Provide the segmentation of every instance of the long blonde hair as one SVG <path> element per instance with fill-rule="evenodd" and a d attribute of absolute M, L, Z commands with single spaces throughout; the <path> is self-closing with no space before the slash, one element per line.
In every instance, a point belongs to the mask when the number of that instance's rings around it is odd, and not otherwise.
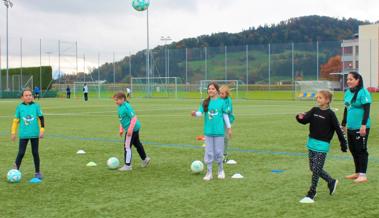
<path fill-rule="evenodd" d="M 230 95 L 230 89 L 228 85 L 222 85 L 220 88 L 220 92 L 223 91 L 225 91 L 226 95 L 226 97 L 229 97 Z"/>

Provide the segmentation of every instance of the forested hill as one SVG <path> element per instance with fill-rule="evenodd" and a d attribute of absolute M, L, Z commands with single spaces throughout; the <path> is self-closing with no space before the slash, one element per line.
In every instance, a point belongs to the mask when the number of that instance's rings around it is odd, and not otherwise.
<path fill-rule="evenodd" d="M 230 33 L 222 32 L 199 36 L 195 38 L 187 38 L 167 45 L 172 51 L 170 54 L 174 59 L 175 51 L 171 49 L 190 48 L 234 46 L 282 43 L 313 42 L 338 41 L 351 38 L 353 34 L 357 33 L 359 25 L 368 24 L 371 22 L 358 20 L 353 18 L 345 19 L 340 19 L 329 17 L 312 15 L 314 16 L 307 16 L 294 18 L 275 24 L 253 27 L 238 33 Z M 132 60 L 132 77 L 142 77 L 146 75 L 145 68 L 146 60 L 145 55 L 145 51 L 142 50 L 131 56 Z M 130 57 L 125 57 L 120 61 L 116 63 L 116 72 L 115 76 L 116 82 L 128 82 L 130 77 L 129 66 L 129 61 Z M 154 60 L 154 71 L 160 72 L 164 72 L 165 68 L 164 64 L 156 64 L 163 61 L 163 46 L 158 46 L 153 48 Z M 101 77 L 102 80 L 113 81 L 113 63 L 106 63 L 100 67 Z M 170 63 L 170 68 L 179 72 L 183 68 L 184 64 L 177 61 L 176 63 Z M 97 68 L 92 71 L 94 78 L 97 78 Z M 193 72 L 189 77 L 194 76 Z"/>
<path fill-rule="evenodd" d="M 352 18 L 346 19 L 339 19 L 330 17 L 313 15 L 294 18 L 276 24 L 260 26 L 256 28 L 253 27 L 239 33 L 233 33 L 233 34 L 224 32 L 220 33 L 216 33 L 209 35 L 205 35 L 194 38 L 184 39 L 176 43 L 171 44 L 171 47 L 189 47 L 187 48 L 210 46 L 208 47 L 227 46 L 233 46 L 251 44 L 265 44 L 270 43 L 299 42 L 324 41 L 335 41 L 350 38 L 353 34 L 358 32 L 358 26 L 364 24 L 368 24 L 368 21 L 361 21 Z"/>

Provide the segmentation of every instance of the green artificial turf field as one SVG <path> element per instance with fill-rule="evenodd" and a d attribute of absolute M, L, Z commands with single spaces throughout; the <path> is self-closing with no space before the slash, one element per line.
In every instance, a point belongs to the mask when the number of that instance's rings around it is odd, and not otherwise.
<path fill-rule="evenodd" d="M 153 160 L 148 168 L 141 168 L 138 154 L 133 147 L 133 172 L 122 172 L 107 169 L 106 160 L 113 156 L 123 159 L 123 147 L 118 131 L 117 107 L 111 99 L 91 99 L 88 103 L 77 99 L 43 99 L 39 101 L 45 115 L 46 129 L 45 138 L 40 141 L 41 168 L 44 178 L 42 184 L 29 184 L 28 180 L 32 178 L 34 173 L 33 161 L 29 145 L 21 167 L 22 177 L 21 183 L 11 184 L 6 181 L 6 173 L 12 166 L 18 150 L 18 143 L 10 142 L 10 127 L 18 100 L 0 100 L 0 144 L 1 148 L 0 163 L 0 217 L 71 217 L 275 217 L 378 217 L 379 148 L 378 125 L 378 103 L 373 103 L 371 113 L 373 125 L 368 145 L 370 155 L 368 175 L 369 183 L 356 185 L 342 177 L 352 173 L 354 168 L 350 153 L 341 153 L 336 135 L 332 142 L 332 147 L 326 161 L 325 170 L 340 181 L 336 194 L 330 197 L 325 182 L 320 179 L 316 201 L 313 205 L 303 205 L 298 202 L 306 193 L 310 185 L 311 174 L 308 168 L 307 150 L 304 145 L 308 134 L 308 127 L 297 123 L 294 118 L 296 113 L 308 110 L 316 103 L 310 101 L 250 100 L 234 100 L 234 108 L 236 117 L 229 151 L 231 159 L 237 160 L 237 165 L 225 165 L 227 179 L 223 180 L 214 179 L 208 182 L 202 180 L 203 174 L 191 174 L 190 163 L 195 160 L 203 160 L 202 142 L 196 141 L 196 136 L 202 135 L 202 118 L 191 118 L 190 112 L 198 108 L 200 101 L 195 99 L 132 99 L 132 104 L 142 124 L 140 135 L 148 154 Z M 341 121 L 343 109 L 341 101 L 334 101 L 331 107 L 340 109 L 335 112 Z M 244 179 L 230 179 L 235 172 L 243 175 Z M 98 163 L 97 167 L 87 167 L 86 164 L 91 161 Z M 80 149 L 87 151 L 85 155 L 75 154 Z M 284 170 L 280 173 L 273 173 L 272 170 Z"/>

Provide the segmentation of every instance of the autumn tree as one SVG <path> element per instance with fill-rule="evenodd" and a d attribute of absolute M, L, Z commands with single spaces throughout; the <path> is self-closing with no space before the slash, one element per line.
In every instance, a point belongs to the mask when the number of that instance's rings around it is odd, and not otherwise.
<path fill-rule="evenodd" d="M 321 72 L 320 70 L 321 75 L 320 75 L 322 79 L 333 80 L 338 80 L 338 75 L 329 75 L 332 73 L 338 73 L 342 71 L 342 63 L 340 54 L 335 56 L 331 57 L 326 64 L 321 65 Z"/>

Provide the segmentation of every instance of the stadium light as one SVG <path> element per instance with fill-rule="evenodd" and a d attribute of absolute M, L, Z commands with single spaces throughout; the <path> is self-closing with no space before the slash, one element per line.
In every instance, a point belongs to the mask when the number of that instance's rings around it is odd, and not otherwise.
<path fill-rule="evenodd" d="M 6 8 L 6 90 L 9 91 L 9 56 L 8 49 L 9 45 L 8 36 L 8 11 L 9 7 L 13 7 L 13 3 L 9 0 L 3 0 L 3 2 Z"/>
<path fill-rule="evenodd" d="M 170 36 L 161 36 L 161 39 L 160 40 L 164 42 L 165 54 L 165 77 L 169 77 L 169 54 L 167 48 L 167 43 L 172 40 Z"/>

